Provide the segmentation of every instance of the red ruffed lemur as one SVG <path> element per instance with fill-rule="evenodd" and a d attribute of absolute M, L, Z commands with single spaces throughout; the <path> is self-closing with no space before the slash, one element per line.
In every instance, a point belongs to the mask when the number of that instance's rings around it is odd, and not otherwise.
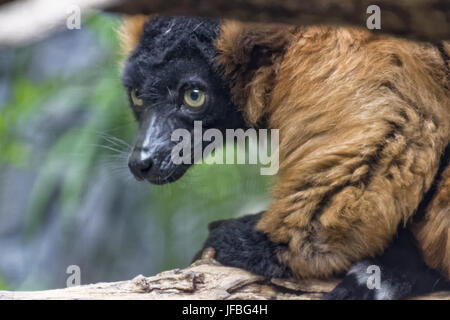
<path fill-rule="evenodd" d="M 449 43 L 436 45 L 412 42 L 355 28 L 317 26 L 299 27 L 277 24 L 258 24 L 224 20 L 178 17 L 137 17 L 126 18 L 120 34 L 126 58 L 121 79 L 129 95 L 132 110 L 139 124 L 137 139 L 129 160 L 129 167 L 136 178 L 158 184 L 176 181 L 190 166 L 174 164 L 171 160 L 171 151 L 175 143 L 171 139 L 172 131 L 180 127 L 193 133 L 195 120 L 201 120 L 205 129 L 268 128 L 279 129 L 280 138 L 279 147 L 280 166 L 277 181 L 273 189 L 273 202 L 264 213 L 211 223 L 204 247 L 215 249 L 215 259 L 226 265 L 242 268 L 267 277 L 327 277 L 346 274 L 343 280 L 326 298 L 335 299 L 393 299 L 449 288 L 450 266 L 450 140 Z M 367 268 L 370 264 L 381 267 L 381 287 L 372 290 L 367 287 Z"/>

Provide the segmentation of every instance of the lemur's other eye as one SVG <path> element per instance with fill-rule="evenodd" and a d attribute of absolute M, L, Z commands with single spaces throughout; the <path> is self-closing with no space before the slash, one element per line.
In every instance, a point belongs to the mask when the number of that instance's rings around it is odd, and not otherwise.
<path fill-rule="evenodd" d="M 143 104 L 143 100 L 139 98 L 138 99 L 139 93 L 138 89 L 135 88 L 131 90 L 131 97 L 132 103 L 136 106 L 142 106 Z"/>
<path fill-rule="evenodd" d="M 184 97 L 184 101 L 188 107 L 197 108 L 202 107 L 205 102 L 206 98 L 206 95 L 204 91 L 197 89 L 190 89 L 185 91 Z"/>

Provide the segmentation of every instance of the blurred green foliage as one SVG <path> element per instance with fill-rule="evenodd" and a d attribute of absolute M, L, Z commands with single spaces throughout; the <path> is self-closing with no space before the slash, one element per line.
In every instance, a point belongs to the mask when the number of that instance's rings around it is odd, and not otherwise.
<path fill-rule="evenodd" d="M 8 290 L 8 287 L 5 283 L 2 277 L 0 275 L 0 290 Z"/>
<path fill-rule="evenodd" d="M 33 81 L 26 78 L 23 73 L 18 73 L 13 81 L 14 95 L 7 105 L 3 107 L 0 123 L 0 149 L 5 151 L 0 154 L 0 162 L 6 162 L 15 166 L 27 166 L 32 158 L 27 141 L 23 141 L 20 130 L 28 125 L 27 121 L 32 121 L 45 108 L 45 104 L 66 88 L 76 86 L 83 86 L 87 83 L 94 86 L 85 87 L 85 91 L 78 98 L 89 113 L 89 119 L 78 126 L 72 127 L 59 136 L 46 157 L 45 164 L 40 170 L 38 178 L 33 188 L 33 194 L 29 205 L 30 211 L 28 227 L 29 231 L 35 229 L 40 223 L 51 198 L 57 188 L 61 188 L 62 208 L 61 212 L 68 215 L 75 214 L 82 197 L 82 191 L 89 181 L 91 171 L 96 167 L 96 163 L 107 150 L 102 150 L 97 147 L 105 143 L 101 133 L 107 132 L 113 129 L 115 135 L 126 137 L 132 133 L 133 127 L 131 116 L 126 108 L 127 100 L 119 80 L 118 63 L 120 58 L 118 41 L 115 32 L 120 20 L 107 16 L 97 14 L 88 18 L 85 24 L 97 37 L 101 41 L 101 45 L 110 52 L 107 59 L 103 60 L 101 65 L 93 70 L 84 70 L 73 77 L 65 78 L 53 78 L 42 81 Z M 58 168 L 65 168 L 65 175 L 61 184 Z"/>

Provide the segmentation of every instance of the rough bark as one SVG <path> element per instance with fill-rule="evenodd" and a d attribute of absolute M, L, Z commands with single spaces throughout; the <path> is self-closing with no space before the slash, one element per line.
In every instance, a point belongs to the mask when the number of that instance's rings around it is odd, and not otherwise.
<path fill-rule="evenodd" d="M 375 4 L 381 8 L 381 29 L 373 32 L 381 32 L 416 40 L 435 42 L 443 40 L 450 40 L 450 1 L 446 0 L 292 0 L 139 0 L 69 0 L 48 3 L 44 0 L 36 1 L 17 1 L 11 6 L 11 0 L 0 0 L 0 27 L 0 45 L 14 45 L 26 43 L 40 36 L 56 26 L 62 25 L 68 16 L 66 9 L 69 4 L 78 5 L 83 12 L 93 8 L 114 12 L 130 14 L 150 14 L 200 16 L 237 19 L 246 21 L 279 22 L 300 25 L 322 24 L 335 25 L 349 25 L 361 27 L 366 27 L 366 21 L 370 14 L 366 13 L 368 6 Z M 51 4 L 53 10 L 44 10 Z M 37 11 L 41 12 L 37 16 L 33 13 Z"/>
<path fill-rule="evenodd" d="M 418 40 L 435 41 L 450 39 L 450 1 L 446 0 L 303 0 L 170 0 L 120 0 L 117 4 L 110 6 L 107 10 L 129 14 L 144 13 L 156 13 L 166 15 L 192 15 L 225 18 L 231 18 L 248 21 L 281 22 L 300 25 L 321 24 L 333 24 L 366 27 L 366 21 L 369 16 L 366 11 L 369 5 L 377 4 L 381 10 L 381 32 Z"/>
<path fill-rule="evenodd" d="M 330 292 L 339 280 L 303 280 L 299 281 L 279 279 L 267 279 L 250 273 L 241 269 L 222 266 L 213 260 L 199 260 L 186 269 L 177 269 L 163 272 L 151 277 L 138 276 L 131 280 L 118 282 L 93 284 L 54 290 L 22 292 L 0 291 L 0 299 L 64 300 L 119 299 L 148 300 L 175 299 L 182 299 L 245 300 L 249 299 L 256 300 L 274 299 L 285 300 L 305 300 L 320 299 L 324 292 Z M 424 299 L 450 299 L 450 292 L 443 292 L 417 298 Z"/>

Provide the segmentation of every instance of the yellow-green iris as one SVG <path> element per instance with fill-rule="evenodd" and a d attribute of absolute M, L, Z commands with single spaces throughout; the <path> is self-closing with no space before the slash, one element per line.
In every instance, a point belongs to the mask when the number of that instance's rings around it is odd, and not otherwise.
<path fill-rule="evenodd" d="M 139 98 L 138 97 L 138 89 L 135 88 L 131 90 L 131 99 L 134 105 L 138 106 L 142 106 L 143 104 L 143 100 Z"/>
<path fill-rule="evenodd" d="M 196 89 L 190 89 L 185 91 L 184 97 L 184 101 L 188 107 L 197 108 L 202 107 L 205 102 L 206 98 L 206 94 L 202 90 Z"/>

